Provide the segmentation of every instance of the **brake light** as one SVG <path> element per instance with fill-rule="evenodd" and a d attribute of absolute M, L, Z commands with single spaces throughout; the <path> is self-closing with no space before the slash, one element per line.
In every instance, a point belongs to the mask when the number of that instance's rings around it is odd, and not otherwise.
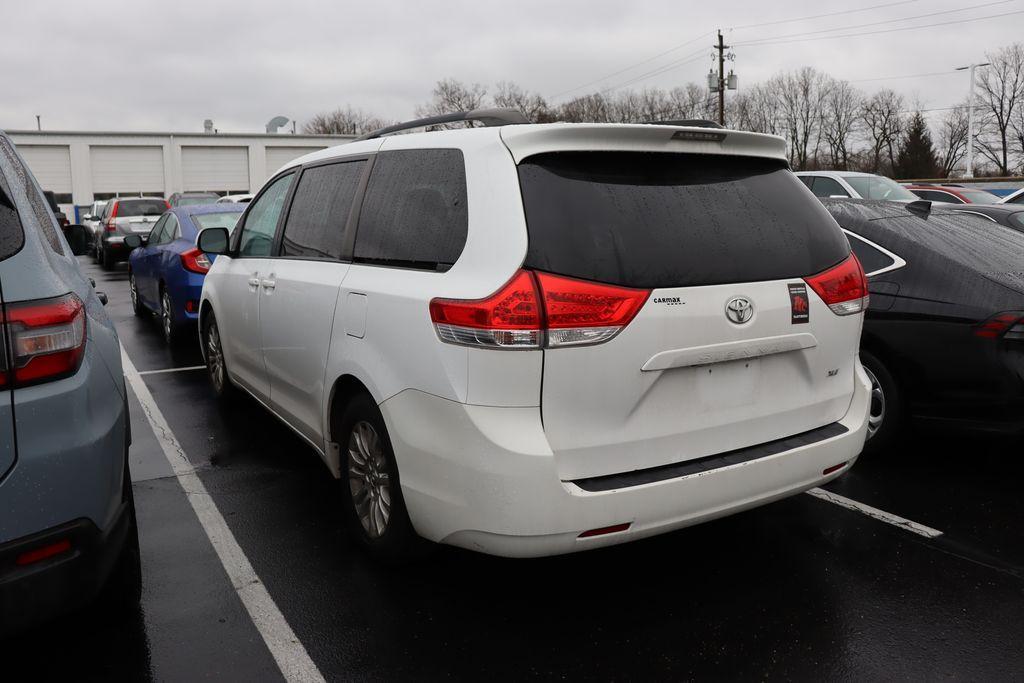
<path fill-rule="evenodd" d="M 1024 340 L 1024 312 L 1018 311 L 1010 311 L 997 314 L 977 325 L 974 330 L 975 336 L 986 338 L 1003 338 L 1009 340 Z"/>
<path fill-rule="evenodd" d="M 116 226 L 115 219 L 118 213 L 119 206 L 119 202 L 114 202 L 110 215 L 105 226 L 106 232 L 116 232 Z"/>
<path fill-rule="evenodd" d="M 504 287 L 489 297 L 479 300 L 433 299 L 430 304 L 430 313 L 439 337 L 449 343 L 498 348 L 550 348 L 573 345 L 595 344 L 611 339 L 633 319 L 650 294 L 649 290 L 631 289 L 524 270 L 520 270 Z"/>
<path fill-rule="evenodd" d="M 0 319 L 10 349 L 9 358 L 13 366 L 0 374 L 0 386 L 13 382 L 14 386 L 24 386 L 54 380 L 74 374 L 78 369 L 84 356 L 86 337 L 86 317 L 83 303 L 75 294 L 68 294 L 57 298 L 9 304 L 5 305 L 5 314 Z M 3 358 L 0 370 L 4 370 L 7 360 Z"/>
<path fill-rule="evenodd" d="M 69 539 L 62 539 L 58 541 L 20 554 L 15 560 L 15 564 L 19 566 L 24 566 L 32 564 L 69 552 L 73 548 Z"/>
<path fill-rule="evenodd" d="M 200 274 L 206 274 L 209 270 L 211 266 L 211 262 L 206 254 L 197 248 L 194 248 L 180 254 L 180 258 L 182 267 L 189 271 Z"/>
<path fill-rule="evenodd" d="M 866 279 L 862 266 L 852 251 L 848 258 L 839 264 L 819 274 L 804 278 L 807 283 L 836 315 L 848 315 L 861 312 L 867 309 L 869 299 Z"/>

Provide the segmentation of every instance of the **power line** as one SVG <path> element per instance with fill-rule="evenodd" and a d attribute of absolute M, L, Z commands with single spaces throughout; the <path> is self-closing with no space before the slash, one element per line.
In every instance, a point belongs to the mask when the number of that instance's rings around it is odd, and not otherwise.
<path fill-rule="evenodd" d="M 979 17 L 914 26 L 846 34 L 831 36 L 824 36 L 765 42 L 747 43 L 739 44 L 745 46 L 760 46 L 784 44 L 798 42 L 805 42 L 836 39 L 914 30 L 950 25 L 969 23 L 1008 16 L 1024 14 L 1024 10 L 1014 11 Z"/>
<path fill-rule="evenodd" d="M 667 72 L 679 67 L 693 62 L 699 60 L 705 51 L 703 47 L 700 50 L 663 66 L 632 78 L 619 84 L 602 89 L 599 93 L 604 94 L 632 84 Z"/>
<path fill-rule="evenodd" d="M 807 16 L 796 18 L 771 21 L 732 27 L 728 30 L 737 30 L 789 23 L 848 14 L 901 5 L 915 3 L 920 0 L 902 0 L 897 2 L 892 2 L 860 8 Z"/>
<path fill-rule="evenodd" d="M 957 72 L 953 70 L 947 71 L 916 74 L 893 76 L 877 77 L 853 80 L 841 79 L 839 80 L 845 80 L 849 83 L 856 83 L 878 81 L 929 77 L 951 75 Z"/>
<path fill-rule="evenodd" d="M 857 25 L 840 27 L 782 35 L 736 43 L 737 46 L 757 45 L 771 41 L 815 35 L 840 31 L 845 31 L 924 18 L 962 12 L 997 5 L 1006 4 L 1016 0 L 996 0 L 969 6 L 894 19 L 883 20 Z"/>

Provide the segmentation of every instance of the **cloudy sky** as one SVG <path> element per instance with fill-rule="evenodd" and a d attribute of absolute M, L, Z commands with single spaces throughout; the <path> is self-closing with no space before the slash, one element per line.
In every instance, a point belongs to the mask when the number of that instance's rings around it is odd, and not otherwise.
<path fill-rule="evenodd" d="M 220 131 L 261 132 L 266 121 L 279 113 L 302 123 L 316 113 L 348 104 L 389 119 L 409 118 L 441 77 L 488 85 L 510 79 L 556 103 L 579 93 L 615 87 L 670 86 L 703 79 L 710 66 L 712 31 L 722 27 L 737 56 L 733 65 L 742 87 L 782 71 L 809 64 L 868 90 L 890 85 L 927 108 L 956 104 L 967 92 L 966 76 L 951 69 L 983 58 L 985 52 L 1022 39 L 1024 0 L 866 0 L 690 2 L 683 0 L 552 0 L 411 2 L 319 2 L 300 0 L 274 3 L 234 0 L 155 2 L 151 0 L 38 0 L 4 3 L 0 45 L 0 129 L 34 129 L 38 113 L 45 129 L 202 131 L 202 119 L 212 118 Z"/>

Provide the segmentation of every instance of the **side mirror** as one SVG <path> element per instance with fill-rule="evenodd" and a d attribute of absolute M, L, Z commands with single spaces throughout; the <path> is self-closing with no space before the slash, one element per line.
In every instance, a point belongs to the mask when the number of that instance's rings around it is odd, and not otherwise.
<path fill-rule="evenodd" d="M 124 243 L 128 248 L 133 249 L 140 247 L 144 245 L 146 241 L 142 235 L 136 234 L 128 234 L 124 239 Z"/>
<path fill-rule="evenodd" d="M 79 224 L 70 224 L 63 227 L 64 235 L 74 255 L 77 256 L 83 255 L 87 252 L 89 239 L 89 234 L 86 228 Z"/>
<path fill-rule="evenodd" d="M 108 297 L 106 293 L 101 291 L 97 291 L 96 296 L 103 306 L 106 306 L 108 303 Z"/>
<path fill-rule="evenodd" d="M 83 216 L 83 220 L 92 221 L 98 220 L 97 217 L 92 214 L 87 214 Z"/>
<path fill-rule="evenodd" d="M 198 236 L 197 243 L 199 250 L 208 254 L 227 254 L 229 250 L 229 233 L 227 229 L 222 227 L 206 228 L 200 232 Z"/>

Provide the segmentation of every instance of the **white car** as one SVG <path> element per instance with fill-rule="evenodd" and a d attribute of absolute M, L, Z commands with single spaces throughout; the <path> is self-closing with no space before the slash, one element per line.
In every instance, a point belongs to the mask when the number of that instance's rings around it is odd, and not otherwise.
<path fill-rule="evenodd" d="M 795 174 L 816 196 L 823 198 L 850 198 L 884 200 L 904 202 L 918 201 L 919 197 L 898 183 L 888 177 L 868 173 L 839 171 L 802 171 Z"/>
<path fill-rule="evenodd" d="M 838 225 L 788 169 L 782 138 L 729 130 L 660 125 L 548 124 L 502 125 L 364 139 L 300 157 L 269 180 L 247 209 L 232 236 L 216 227 L 199 233 L 200 249 L 218 255 L 205 281 L 199 310 L 202 346 L 213 387 L 223 397 L 240 387 L 308 442 L 340 482 L 342 502 L 355 536 L 378 557 L 401 557 L 423 539 L 504 556 L 542 556 L 607 546 L 677 529 L 796 494 L 835 478 L 852 467 L 865 441 L 871 387 L 857 354 L 867 294 L 864 274 Z"/>
<path fill-rule="evenodd" d="M 254 196 L 251 194 L 235 194 L 233 195 L 226 195 L 217 199 L 215 203 L 249 203 Z"/>
<path fill-rule="evenodd" d="M 1024 187 L 1002 198 L 999 202 L 1001 204 L 1024 204 Z"/>
<path fill-rule="evenodd" d="M 82 224 L 86 227 L 89 232 L 90 243 L 97 243 L 102 232 L 102 225 L 101 218 L 107 201 L 94 201 L 86 211 L 82 218 Z"/>

